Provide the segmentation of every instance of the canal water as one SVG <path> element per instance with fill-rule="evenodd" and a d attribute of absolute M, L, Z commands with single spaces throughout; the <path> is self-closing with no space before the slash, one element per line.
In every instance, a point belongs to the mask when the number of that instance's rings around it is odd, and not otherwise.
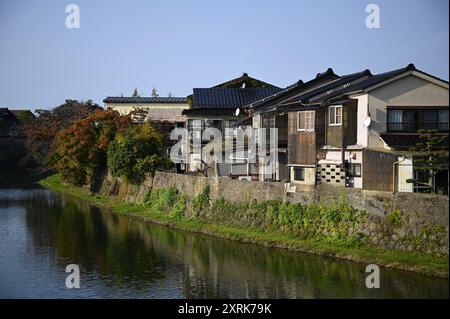
<path fill-rule="evenodd" d="M 162 226 L 140 222 L 128 217 L 115 215 L 81 200 L 37 187 L 20 186 L 0 189 L 0 298 L 448 298 L 449 280 L 381 268 L 381 289 L 367 289 L 365 285 L 366 274 L 364 265 L 334 259 L 234 242 L 170 229 Z M 66 267 L 70 264 L 78 264 L 80 269 L 80 289 L 66 289 Z"/>

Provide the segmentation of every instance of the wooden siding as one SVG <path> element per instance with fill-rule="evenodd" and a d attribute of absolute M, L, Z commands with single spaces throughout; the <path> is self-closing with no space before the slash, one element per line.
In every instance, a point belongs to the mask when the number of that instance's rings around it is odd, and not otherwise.
<path fill-rule="evenodd" d="M 276 115 L 275 118 L 275 126 L 278 130 L 278 146 L 281 147 L 285 147 L 287 146 L 288 138 L 288 114 L 283 114 L 281 115 Z"/>
<path fill-rule="evenodd" d="M 325 108 L 322 108 L 315 111 L 315 125 L 316 145 L 316 152 L 320 150 L 326 143 L 325 135 L 326 125 L 326 117 L 325 119 L 326 112 Z"/>
<path fill-rule="evenodd" d="M 341 147 L 342 145 L 342 125 L 340 126 L 331 126 L 329 125 L 328 116 L 328 111 L 327 113 L 327 145 L 333 146 L 336 147 Z"/>
<path fill-rule="evenodd" d="M 342 125 L 338 126 L 329 126 L 329 107 L 327 110 L 325 119 L 326 127 L 326 135 L 327 137 L 326 144 L 336 147 L 342 147 L 343 138 L 345 138 L 345 145 L 352 145 L 356 144 L 357 140 L 357 103 L 352 101 L 347 103 L 343 105 L 342 110 Z"/>
<path fill-rule="evenodd" d="M 388 191 L 392 191 L 393 175 L 393 163 L 397 160 L 397 156 L 394 154 L 372 150 L 364 149 L 363 152 L 363 163 L 362 167 L 363 171 L 362 173 L 363 181 L 363 189 L 370 190 Z"/>
<path fill-rule="evenodd" d="M 288 113 L 288 163 L 291 164 L 316 165 L 316 136 L 315 132 L 305 132 L 297 131 L 297 112 L 293 111 Z"/>
<path fill-rule="evenodd" d="M 357 143 L 357 101 L 351 101 L 353 102 L 346 103 L 343 108 L 343 129 L 345 140 L 346 145 L 353 145 Z"/>

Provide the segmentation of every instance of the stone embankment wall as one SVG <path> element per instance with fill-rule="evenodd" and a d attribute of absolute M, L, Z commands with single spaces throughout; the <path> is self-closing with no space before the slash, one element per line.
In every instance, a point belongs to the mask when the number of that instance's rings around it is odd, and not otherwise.
<path fill-rule="evenodd" d="M 413 193 L 397 193 L 383 192 L 327 186 L 319 186 L 311 192 L 291 193 L 286 192 L 283 183 L 238 181 L 227 178 L 209 178 L 205 177 L 161 172 L 157 172 L 153 177 L 149 177 L 139 186 L 131 185 L 119 180 L 113 179 L 109 176 L 101 176 L 101 182 L 96 188 L 101 194 L 116 196 L 128 202 L 142 202 L 146 194 L 151 190 L 174 187 L 191 199 L 201 194 L 205 188 L 209 186 L 211 201 L 221 198 L 234 203 L 249 203 L 255 200 L 261 201 L 274 200 L 305 205 L 321 204 L 327 206 L 336 205 L 343 201 L 357 210 L 365 211 L 367 215 L 364 222 L 359 225 L 360 232 L 364 234 L 368 242 L 387 248 L 397 249 L 410 251 L 419 250 L 434 254 L 448 254 L 449 206 L 449 200 L 447 196 Z"/>

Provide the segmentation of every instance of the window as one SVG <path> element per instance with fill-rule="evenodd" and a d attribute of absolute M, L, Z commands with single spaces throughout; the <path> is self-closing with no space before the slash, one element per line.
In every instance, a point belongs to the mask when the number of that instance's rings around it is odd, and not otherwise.
<path fill-rule="evenodd" d="M 315 123 L 315 111 L 301 111 L 297 113 L 297 119 L 298 131 L 314 131 Z"/>
<path fill-rule="evenodd" d="M 295 167 L 294 170 L 294 180 L 299 181 L 304 181 L 305 179 L 305 168 L 301 167 Z"/>
<path fill-rule="evenodd" d="M 441 131 L 448 131 L 449 129 L 449 111 L 448 109 L 446 110 L 439 110 L 438 119 L 439 124 L 438 125 L 438 129 Z"/>
<path fill-rule="evenodd" d="M 332 106 L 330 107 L 329 108 L 329 125 L 333 126 L 337 126 L 342 124 L 342 106 Z"/>
<path fill-rule="evenodd" d="M 419 109 L 415 110 L 411 109 L 388 109 L 387 124 L 387 130 L 390 132 L 405 132 L 416 133 L 420 129 L 436 129 L 440 131 L 448 131 L 448 110 L 446 109 L 439 110 L 433 109 Z"/>
<path fill-rule="evenodd" d="M 347 166 L 347 175 L 354 177 L 361 177 L 361 164 L 355 163 L 348 163 Z"/>

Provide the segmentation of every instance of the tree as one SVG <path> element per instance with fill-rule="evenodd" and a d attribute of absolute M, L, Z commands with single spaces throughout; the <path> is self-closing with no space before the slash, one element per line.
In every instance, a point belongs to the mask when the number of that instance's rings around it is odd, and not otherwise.
<path fill-rule="evenodd" d="M 117 135 L 115 139 L 110 145 L 108 149 L 108 158 L 107 163 L 112 176 L 118 177 L 122 176 L 132 183 L 140 183 L 144 178 L 146 173 L 152 173 L 156 170 L 162 168 L 167 168 L 171 167 L 171 162 L 163 158 L 163 145 L 164 137 L 159 131 L 155 129 L 151 123 L 148 122 L 144 124 L 135 126 Z"/>
<path fill-rule="evenodd" d="M 21 111 L 16 115 L 18 122 L 19 125 L 21 126 L 29 124 L 31 124 L 36 118 L 31 111 L 27 110 L 22 110 L 24 111 Z"/>
<path fill-rule="evenodd" d="M 154 97 L 158 97 L 159 95 L 157 92 L 157 90 L 154 86 L 152 89 L 151 96 Z"/>
<path fill-rule="evenodd" d="M 425 130 L 423 129 L 418 131 L 421 142 L 417 143 L 415 147 L 411 149 L 414 153 L 414 169 L 420 171 L 424 171 L 428 173 L 428 187 L 435 192 L 438 192 L 434 184 L 436 174 L 442 171 L 448 170 L 449 158 L 448 138 L 448 134 L 436 134 L 439 132 L 435 129 L 429 130 Z M 417 180 L 408 180 L 408 182 L 421 183 Z"/>
<path fill-rule="evenodd" d="M 97 111 L 88 117 L 74 122 L 69 128 L 62 131 L 57 135 L 56 142 L 57 145 L 54 158 L 55 160 L 55 167 L 63 180 L 77 186 L 83 185 L 90 181 L 90 177 L 96 167 L 106 167 L 107 150 L 111 141 L 113 141 L 117 133 L 131 126 L 132 122 L 129 116 L 121 116 L 117 111 L 108 110 L 104 111 Z"/>
<path fill-rule="evenodd" d="M 63 130 L 71 126 L 73 122 L 87 117 L 96 111 L 103 109 L 91 100 L 85 101 L 67 100 L 61 105 L 51 110 L 36 110 L 37 117 L 21 123 L 21 129 L 27 139 L 25 143 L 29 153 L 29 157 L 40 167 L 51 166 L 54 153 L 56 148 L 55 143 L 55 137 L 59 131 Z"/>
<path fill-rule="evenodd" d="M 173 95 L 170 91 L 168 94 L 168 97 L 173 97 Z"/>
<path fill-rule="evenodd" d="M 135 87 L 133 92 L 132 97 L 140 97 L 141 96 L 139 92 L 138 91 L 137 87 Z"/>

